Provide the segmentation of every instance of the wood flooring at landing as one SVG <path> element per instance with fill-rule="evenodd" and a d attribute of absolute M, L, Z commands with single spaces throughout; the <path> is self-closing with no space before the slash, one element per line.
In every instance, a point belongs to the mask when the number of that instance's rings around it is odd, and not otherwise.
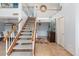
<path fill-rule="evenodd" d="M 68 52 L 64 49 L 64 48 L 60 46 L 55 43 L 44 42 L 44 43 L 40 41 L 39 40 L 36 44 L 35 53 L 36 56 L 73 56 Z"/>

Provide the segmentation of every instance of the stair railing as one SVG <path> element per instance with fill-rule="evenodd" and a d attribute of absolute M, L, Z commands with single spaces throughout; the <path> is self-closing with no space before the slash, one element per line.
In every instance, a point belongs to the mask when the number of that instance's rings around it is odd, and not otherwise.
<path fill-rule="evenodd" d="M 10 28 L 10 32 L 9 30 L 5 36 L 4 35 L 3 41 L 6 42 L 7 49 L 6 47 L 7 51 L 8 49 L 12 43 L 14 38 L 15 38 L 17 29 L 16 26 L 17 28 L 17 24 L 13 24 L 11 30 Z M 22 20 L 22 19 L 17 23 L 19 24 Z"/>
<path fill-rule="evenodd" d="M 29 16 L 22 27 L 22 29 L 21 28 L 20 32 L 17 33 L 13 40 L 13 41 L 9 47 L 7 53 L 7 55 L 10 55 L 12 53 L 13 49 L 13 48 L 16 44 L 17 40 L 18 40 L 22 30 L 23 29 L 26 23 L 29 18 Z M 22 20 L 18 23 L 19 24 Z"/>
<path fill-rule="evenodd" d="M 18 33 L 18 31 L 16 35 L 17 28 L 16 30 L 16 28 L 23 19 L 22 19 L 17 23 L 19 24 L 14 24 L 16 25 L 12 26 L 11 32 L 10 30 L 4 37 L 3 41 L 6 42 L 7 47 L 7 51 L 6 51 L 8 55 L 10 55 L 15 44 L 18 39 L 19 36 L 21 31 Z M 24 24 L 22 28 L 23 30 L 23 28 L 25 24 Z"/>
<path fill-rule="evenodd" d="M 32 39 L 33 45 L 32 43 L 33 48 L 32 53 L 33 57 L 35 54 L 35 47 L 36 35 L 36 20 L 35 20 L 33 33 L 32 34 Z"/>
<path fill-rule="evenodd" d="M 16 27 L 17 26 L 13 25 L 11 31 L 10 31 L 4 36 L 3 41 L 6 42 L 7 48 L 8 49 L 12 42 L 15 35 L 14 35 L 16 31 Z"/>
<path fill-rule="evenodd" d="M 17 23 L 16 26 L 15 23 L 12 27 L 12 29 L 9 29 L 11 30 L 7 32 L 3 39 L 3 42 L 7 42 L 8 39 L 12 39 L 14 36 L 15 31 L 16 32 Z M 22 18 L 18 23 L 19 24 L 22 20 Z M 11 37 L 10 38 L 10 36 L 11 36 Z"/>

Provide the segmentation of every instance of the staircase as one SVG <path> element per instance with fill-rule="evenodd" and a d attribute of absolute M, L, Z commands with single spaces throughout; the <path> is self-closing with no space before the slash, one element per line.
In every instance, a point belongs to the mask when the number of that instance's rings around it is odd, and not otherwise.
<path fill-rule="evenodd" d="M 34 48 L 35 44 L 35 17 L 28 17 L 28 18 L 21 31 L 20 30 L 20 35 L 19 33 L 18 38 L 14 39 L 15 43 L 14 41 L 13 43 L 9 49 L 8 51 L 8 55 L 13 56 L 34 56 L 34 54 L 35 50 L 34 52 L 35 46 Z"/>

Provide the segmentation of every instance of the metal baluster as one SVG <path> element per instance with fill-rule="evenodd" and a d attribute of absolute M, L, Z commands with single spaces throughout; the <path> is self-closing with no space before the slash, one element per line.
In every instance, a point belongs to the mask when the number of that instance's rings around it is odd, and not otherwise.
<path fill-rule="evenodd" d="M 12 35 L 11 33 L 10 45 L 11 45 Z"/>
<path fill-rule="evenodd" d="M 9 42 L 8 47 L 9 49 L 10 44 L 10 38 L 9 36 L 9 39 L 8 44 Z"/>
<path fill-rule="evenodd" d="M 10 45 L 11 45 L 13 37 L 12 33 L 13 34 L 12 32 L 11 36 L 11 40 Z"/>
<path fill-rule="evenodd" d="M 11 44 L 13 40 L 13 34 L 12 32 L 12 35 Z"/>
<path fill-rule="evenodd" d="M 13 37 L 13 32 L 11 35 L 11 40 L 10 45 L 11 45 Z"/>

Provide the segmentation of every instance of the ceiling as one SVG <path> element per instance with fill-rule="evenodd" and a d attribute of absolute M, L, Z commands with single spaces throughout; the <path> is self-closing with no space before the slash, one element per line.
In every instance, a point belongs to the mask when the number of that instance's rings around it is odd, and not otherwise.
<path fill-rule="evenodd" d="M 28 6 L 29 7 L 33 7 L 37 10 L 35 10 L 37 17 L 41 17 L 41 18 L 45 17 L 43 18 L 53 16 L 61 10 L 61 5 L 58 3 L 23 3 L 22 6 L 23 4 L 23 9 L 24 7 L 26 11 L 27 10 L 27 13 L 29 11 L 31 12 L 32 10 L 33 12 L 33 8 L 31 11 L 29 9 L 28 11 Z M 41 5 L 45 5 L 47 8 L 46 12 L 41 12 L 40 7 Z"/>
<path fill-rule="evenodd" d="M 22 3 L 22 5 L 27 7 L 28 6 L 35 6 L 46 5 L 51 5 L 48 7 L 52 6 L 52 8 L 60 7 L 60 4 L 58 3 Z"/>

